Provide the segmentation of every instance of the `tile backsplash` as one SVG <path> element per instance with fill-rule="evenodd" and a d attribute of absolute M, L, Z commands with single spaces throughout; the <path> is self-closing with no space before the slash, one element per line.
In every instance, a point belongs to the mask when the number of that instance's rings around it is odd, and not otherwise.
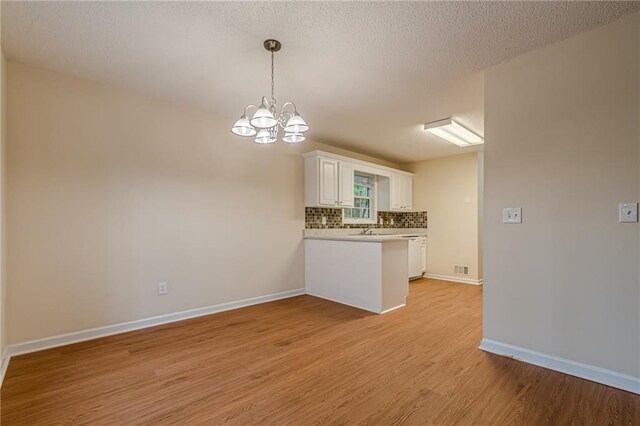
<path fill-rule="evenodd" d="M 342 209 L 305 207 L 305 229 L 312 229 L 343 228 L 363 228 L 369 226 L 366 224 L 342 224 Z M 376 227 L 379 228 L 427 228 L 427 211 L 420 212 L 377 212 L 378 219 Z M 326 225 L 322 225 L 322 216 L 326 217 Z M 384 223 L 382 226 L 378 225 L 381 217 Z M 393 218 L 393 225 L 390 223 Z"/>

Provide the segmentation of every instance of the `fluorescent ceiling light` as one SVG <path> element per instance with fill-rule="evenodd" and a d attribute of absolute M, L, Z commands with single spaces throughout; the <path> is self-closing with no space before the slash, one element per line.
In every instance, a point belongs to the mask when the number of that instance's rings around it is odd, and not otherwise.
<path fill-rule="evenodd" d="M 452 119 L 448 118 L 434 122 L 425 124 L 424 129 L 437 136 L 449 142 L 461 147 L 483 144 L 484 142 L 483 138 L 463 126 Z"/>

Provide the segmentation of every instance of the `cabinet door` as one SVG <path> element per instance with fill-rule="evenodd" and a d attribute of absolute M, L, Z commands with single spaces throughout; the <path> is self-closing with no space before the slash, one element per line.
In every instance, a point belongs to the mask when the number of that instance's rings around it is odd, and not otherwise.
<path fill-rule="evenodd" d="M 390 210 L 401 211 L 410 211 L 412 208 L 412 177 L 395 173 L 391 175 L 390 190 Z"/>
<path fill-rule="evenodd" d="M 404 186 L 403 184 L 404 190 L 404 200 L 403 207 L 404 205 L 404 210 L 411 211 L 412 209 L 412 177 L 410 176 L 403 176 L 404 180 Z"/>
<path fill-rule="evenodd" d="M 319 178 L 318 182 L 319 184 L 318 201 L 319 205 L 334 206 L 338 205 L 338 161 L 333 159 L 319 158 Z"/>
<path fill-rule="evenodd" d="M 338 205 L 341 207 L 354 207 L 354 179 L 355 169 L 350 163 L 340 162 L 339 165 L 339 192 Z"/>
<path fill-rule="evenodd" d="M 405 194 L 404 183 L 403 175 L 393 173 L 390 177 L 390 210 L 403 210 Z"/>

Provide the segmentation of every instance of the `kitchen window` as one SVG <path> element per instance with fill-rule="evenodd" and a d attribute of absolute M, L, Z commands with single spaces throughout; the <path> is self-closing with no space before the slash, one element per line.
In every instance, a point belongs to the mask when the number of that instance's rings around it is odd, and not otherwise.
<path fill-rule="evenodd" d="M 376 180 L 374 176 L 363 174 L 356 172 L 354 178 L 354 208 L 347 208 L 343 209 L 343 224 L 358 224 L 367 223 L 375 224 L 377 215 L 376 212 Z"/>

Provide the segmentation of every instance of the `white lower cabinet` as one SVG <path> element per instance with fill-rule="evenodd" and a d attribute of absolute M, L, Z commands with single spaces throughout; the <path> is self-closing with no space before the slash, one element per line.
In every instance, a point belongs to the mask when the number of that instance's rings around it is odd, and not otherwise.
<path fill-rule="evenodd" d="M 408 241 L 395 239 L 372 241 L 361 240 L 343 241 L 306 238 L 304 242 L 305 272 L 305 289 L 308 294 L 380 314 L 405 306 L 408 293 Z M 366 267 L 354 267 L 354 265 L 366 265 Z"/>

